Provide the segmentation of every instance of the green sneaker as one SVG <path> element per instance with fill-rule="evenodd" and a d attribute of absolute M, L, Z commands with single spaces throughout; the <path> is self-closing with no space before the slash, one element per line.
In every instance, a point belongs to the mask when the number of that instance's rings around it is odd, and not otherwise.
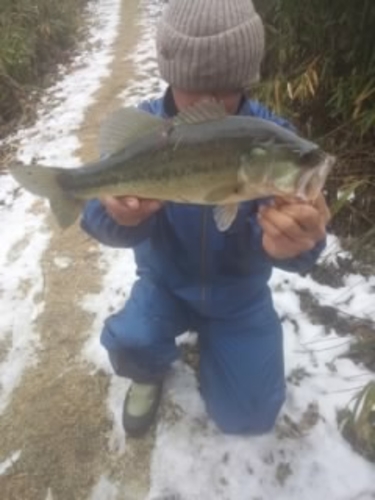
<path fill-rule="evenodd" d="M 154 384 L 141 384 L 133 382 L 132 383 L 125 398 L 123 410 L 123 425 L 126 432 L 133 437 L 140 437 L 146 433 L 154 421 L 160 402 L 162 390 L 162 383 Z"/>

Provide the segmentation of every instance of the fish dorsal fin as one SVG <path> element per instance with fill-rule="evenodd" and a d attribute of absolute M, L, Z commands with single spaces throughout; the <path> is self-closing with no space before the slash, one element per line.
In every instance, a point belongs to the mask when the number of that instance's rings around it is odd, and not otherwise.
<path fill-rule="evenodd" d="M 159 117 L 134 107 L 126 107 L 118 110 L 111 114 L 105 121 L 102 126 L 100 131 L 99 146 L 100 154 L 107 156 L 113 155 L 124 149 L 137 140 L 147 135 L 152 132 L 160 131 L 161 135 L 167 132 L 168 128 L 167 121 Z"/>
<path fill-rule="evenodd" d="M 224 104 L 213 99 L 206 99 L 186 108 L 178 113 L 173 120 L 174 125 L 192 124 L 201 123 L 223 119 L 228 116 Z"/>

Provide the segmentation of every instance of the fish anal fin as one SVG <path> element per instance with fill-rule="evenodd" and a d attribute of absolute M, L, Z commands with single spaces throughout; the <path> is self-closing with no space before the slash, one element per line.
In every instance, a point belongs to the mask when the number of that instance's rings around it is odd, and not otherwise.
<path fill-rule="evenodd" d="M 219 231 L 223 232 L 227 230 L 233 223 L 237 215 L 238 211 L 238 205 L 236 202 L 235 204 L 219 205 L 214 208 L 214 219 L 217 227 Z"/>

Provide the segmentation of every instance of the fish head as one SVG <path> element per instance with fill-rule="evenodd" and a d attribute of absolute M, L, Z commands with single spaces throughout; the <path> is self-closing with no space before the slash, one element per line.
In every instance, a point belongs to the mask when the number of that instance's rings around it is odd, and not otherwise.
<path fill-rule="evenodd" d="M 281 147 L 273 144 L 269 147 L 255 147 L 242 157 L 241 165 L 242 171 L 242 179 L 245 185 L 245 190 L 252 192 L 256 190 L 261 195 L 274 195 L 289 196 L 311 201 L 315 200 L 325 183 L 327 177 L 335 161 L 334 157 L 324 152 L 319 148 L 310 148 L 304 151 L 287 147 Z"/>
<path fill-rule="evenodd" d="M 296 196 L 309 201 L 315 201 L 322 190 L 326 182 L 328 176 L 336 162 L 336 157 L 323 151 L 319 148 L 315 148 L 301 155 L 299 160 L 300 174 L 298 178 L 296 189 Z"/>
<path fill-rule="evenodd" d="M 296 190 L 301 173 L 301 169 L 299 165 L 300 155 L 289 148 L 272 146 L 257 146 L 252 148 L 241 157 L 241 171 L 240 178 L 243 184 L 243 188 L 250 196 L 256 192 L 261 196 L 276 195 L 294 195 Z"/>

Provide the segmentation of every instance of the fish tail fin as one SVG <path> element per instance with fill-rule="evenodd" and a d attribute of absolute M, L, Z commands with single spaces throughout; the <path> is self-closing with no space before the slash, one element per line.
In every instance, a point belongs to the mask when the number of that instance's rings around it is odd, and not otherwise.
<path fill-rule="evenodd" d="M 57 178 L 62 174 L 66 173 L 66 169 L 35 165 L 26 166 L 19 163 L 15 163 L 9 167 L 9 172 L 14 179 L 25 189 L 34 195 L 49 199 L 51 210 L 59 226 L 64 229 L 74 224 L 78 218 L 82 210 L 83 202 L 70 197 L 62 188 Z"/>

